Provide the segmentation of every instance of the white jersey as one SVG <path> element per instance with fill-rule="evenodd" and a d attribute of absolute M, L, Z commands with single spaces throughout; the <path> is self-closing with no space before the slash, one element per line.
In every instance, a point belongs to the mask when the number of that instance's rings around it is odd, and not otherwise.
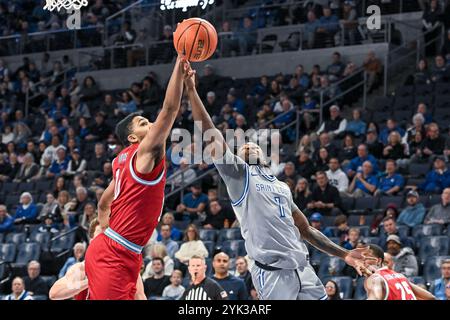
<path fill-rule="evenodd" d="M 241 226 L 241 230 L 248 256 L 252 259 L 266 265 L 284 269 L 297 269 L 308 265 L 308 250 L 301 238 L 300 232 L 294 223 L 292 212 L 298 209 L 293 200 L 291 191 L 288 186 L 271 175 L 267 168 L 257 165 L 248 165 L 243 160 L 236 156 L 227 148 L 222 164 L 215 163 L 220 175 L 225 183 L 232 202 L 233 209 Z"/>
<path fill-rule="evenodd" d="M 348 179 L 347 175 L 340 169 L 339 169 L 334 172 L 330 170 L 326 171 L 326 174 L 330 184 L 331 185 L 337 188 L 339 192 L 344 192 L 348 191 L 349 180 Z"/>

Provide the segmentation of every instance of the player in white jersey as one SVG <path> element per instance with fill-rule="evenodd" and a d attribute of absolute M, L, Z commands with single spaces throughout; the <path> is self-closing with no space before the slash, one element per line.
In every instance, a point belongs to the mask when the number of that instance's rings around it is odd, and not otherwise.
<path fill-rule="evenodd" d="M 369 275 L 373 272 L 366 268 L 364 262 L 372 258 L 369 248 L 362 248 L 349 251 L 334 243 L 316 229 L 311 227 L 307 219 L 294 203 L 289 187 L 271 175 L 260 147 L 253 143 L 248 143 L 239 148 L 237 156 L 233 155 L 220 132 L 215 127 L 195 89 L 195 71 L 187 69 L 185 81 L 188 96 L 192 105 L 192 113 L 195 121 L 201 121 L 202 129 L 214 137 L 214 142 L 208 146 L 215 164 L 227 188 L 235 213 L 240 224 L 248 255 L 252 261 L 250 268 L 254 285 L 261 300 L 327 299 L 325 289 L 309 263 L 308 251 L 303 239 L 327 254 L 340 257 L 348 264 L 355 268 L 360 275 Z"/>

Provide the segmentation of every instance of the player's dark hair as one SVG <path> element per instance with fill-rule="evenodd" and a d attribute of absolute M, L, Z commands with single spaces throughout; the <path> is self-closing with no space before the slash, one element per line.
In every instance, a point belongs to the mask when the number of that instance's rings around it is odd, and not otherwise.
<path fill-rule="evenodd" d="M 116 135 L 122 144 L 123 146 L 127 146 L 130 144 L 128 140 L 128 136 L 132 133 L 132 122 L 135 117 L 140 115 L 140 113 L 136 112 L 129 114 L 116 125 L 115 132 Z"/>
<path fill-rule="evenodd" d="M 375 244 L 369 244 L 369 248 L 373 253 L 376 258 L 380 258 L 382 264 L 384 261 L 384 253 L 383 249 L 379 246 Z"/>

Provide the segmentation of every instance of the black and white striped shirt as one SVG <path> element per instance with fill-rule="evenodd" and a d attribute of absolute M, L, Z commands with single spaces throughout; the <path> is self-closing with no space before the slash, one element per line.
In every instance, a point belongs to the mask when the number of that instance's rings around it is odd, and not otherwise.
<path fill-rule="evenodd" d="M 225 290 L 215 281 L 207 277 L 203 281 L 196 285 L 192 284 L 186 289 L 181 299 L 182 300 L 228 300 L 228 296 Z"/>

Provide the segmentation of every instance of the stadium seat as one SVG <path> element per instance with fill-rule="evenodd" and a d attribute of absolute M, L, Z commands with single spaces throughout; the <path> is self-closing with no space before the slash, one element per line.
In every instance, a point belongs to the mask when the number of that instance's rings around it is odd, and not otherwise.
<path fill-rule="evenodd" d="M 243 240 L 227 240 L 222 243 L 222 250 L 229 255 L 230 258 L 234 258 L 238 256 L 244 256 L 246 255 L 246 251 L 245 247 L 244 242 Z"/>
<path fill-rule="evenodd" d="M 58 253 L 67 250 L 72 249 L 72 248 L 74 244 L 74 239 L 75 235 L 76 234 L 72 233 L 58 238 L 57 239 L 52 241 L 50 239 L 51 245 L 51 252 L 56 252 Z"/>
<path fill-rule="evenodd" d="M 12 262 L 15 260 L 16 252 L 16 244 L 12 243 L 3 243 L 5 244 L 0 244 L 0 260 L 7 262 Z"/>
<path fill-rule="evenodd" d="M 403 97 L 407 97 L 408 98 L 414 95 L 414 86 L 401 86 L 395 89 L 395 99 L 397 100 Z"/>
<path fill-rule="evenodd" d="M 378 237 L 365 237 L 361 239 L 363 240 L 362 241 L 366 244 L 374 244 L 379 245 L 380 243 L 380 238 Z"/>
<path fill-rule="evenodd" d="M 34 190 L 35 183 L 33 182 L 23 182 L 19 183 L 17 188 L 17 192 L 21 193 L 24 192 L 30 192 Z"/>
<path fill-rule="evenodd" d="M 415 276 L 413 277 L 409 277 L 408 280 L 412 283 L 418 285 L 416 284 L 421 284 L 426 285 L 426 282 L 424 278 L 420 276 Z"/>
<path fill-rule="evenodd" d="M 433 92 L 433 85 L 429 84 L 425 84 L 423 85 L 416 85 L 414 90 L 416 95 L 421 96 L 426 96 Z"/>
<path fill-rule="evenodd" d="M 205 261 L 206 267 L 207 265 L 207 270 L 206 272 L 207 276 L 211 276 L 214 272 L 214 270 L 212 264 L 212 258 L 206 258 Z"/>
<path fill-rule="evenodd" d="M 200 229 L 199 232 L 200 239 L 204 241 L 216 241 L 217 235 L 217 230 L 205 229 Z"/>
<path fill-rule="evenodd" d="M 412 231 L 412 236 L 416 238 L 421 238 L 427 236 L 436 236 L 441 235 L 443 227 L 439 224 L 431 224 L 427 225 L 419 225 L 414 227 Z"/>
<path fill-rule="evenodd" d="M 338 237 L 330 237 L 329 239 L 335 243 L 338 244 L 340 244 L 340 238 Z"/>
<path fill-rule="evenodd" d="M 441 94 L 443 95 L 436 95 L 435 97 L 435 101 L 434 105 L 435 109 L 435 114 L 439 115 L 440 114 L 436 112 L 436 109 L 444 109 L 450 106 L 450 95 L 446 94 Z"/>
<path fill-rule="evenodd" d="M 352 296 L 353 286 L 352 278 L 347 276 L 339 276 L 337 277 L 333 277 L 327 278 L 325 282 L 324 280 L 324 285 L 328 280 L 332 280 L 336 282 L 342 295 L 343 295 L 342 298 L 345 299 L 351 299 Z"/>
<path fill-rule="evenodd" d="M 8 243 L 13 243 L 17 245 L 19 245 L 25 242 L 26 238 L 26 234 L 24 233 L 9 233 L 6 237 L 5 242 Z"/>
<path fill-rule="evenodd" d="M 49 288 L 57 281 L 57 277 L 55 276 L 41 276 L 41 277 L 46 283 Z"/>
<path fill-rule="evenodd" d="M 331 216 L 322 216 L 322 227 L 334 227 L 334 222 L 336 218 L 337 217 Z"/>
<path fill-rule="evenodd" d="M 357 211 L 362 212 L 367 212 L 367 210 L 372 210 L 376 207 L 377 201 L 377 199 L 372 197 L 360 197 L 362 198 L 357 198 L 355 201 L 354 209 Z"/>
<path fill-rule="evenodd" d="M 229 229 L 224 229 L 220 230 L 218 238 L 218 243 L 221 243 L 227 240 L 243 240 L 240 228 L 231 228 Z"/>
<path fill-rule="evenodd" d="M 319 278 L 323 280 L 330 277 L 337 276 L 341 276 L 344 268 L 346 264 L 343 260 L 337 257 L 325 255 L 321 258 L 318 274 Z"/>
<path fill-rule="evenodd" d="M 331 231 L 332 236 L 330 237 L 335 237 L 336 233 L 337 235 L 338 228 L 333 226 L 329 226 L 331 227 L 326 227 L 326 228 L 330 233 Z"/>
<path fill-rule="evenodd" d="M 443 261 L 447 259 L 450 259 L 450 255 L 445 255 L 443 256 L 432 256 L 427 259 L 424 266 L 423 271 L 423 276 L 427 282 L 428 283 L 432 283 L 435 279 L 439 279 L 441 276 L 441 270 L 440 272 L 442 260 Z"/>
<path fill-rule="evenodd" d="M 48 247 L 48 246 L 50 239 L 50 233 L 46 232 L 35 232 L 37 233 L 32 233 L 30 237 L 30 241 L 38 243 L 41 246 L 42 250 L 46 250 Z"/>
<path fill-rule="evenodd" d="M 5 276 L 6 272 L 6 268 L 5 263 L 1 262 L 0 263 L 0 282 Z"/>
<path fill-rule="evenodd" d="M 409 172 L 411 176 L 416 177 L 425 177 L 428 172 L 430 169 L 430 164 L 426 163 L 410 163 L 408 169 Z"/>
<path fill-rule="evenodd" d="M 19 203 L 20 197 L 21 196 L 9 193 L 8 194 L 5 199 L 5 204 L 7 207 L 9 209 L 13 207 L 16 207 Z"/>
<path fill-rule="evenodd" d="M 5 234 L 4 233 L 0 233 L 0 243 L 3 243 L 5 236 Z"/>
<path fill-rule="evenodd" d="M 16 192 L 18 185 L 17 183 L 11 182 L 4 182 L 2 186 L 2 191 L 6 194 L 12 194 Z"/>
<path fill-rule="evenodd" d="M 40 245 L 37 243 L 30 242 L 28 243 L 24 243 L 18 246 L 18 252 L 15 263 L 18 264 L 27 264 L 29 261 L 34 260 L 39 260 L 40 252 Z"/>
<path fill-rule="evenodd" d="M 373 217 L 369 215 L 351 215 L 349 216 L 348 217 L 348 225 L 351 226 L 360 226 L 362 222 L 362 226 L 370 226 L 373 219 Z"/>
<path fill-rule="evenodd" d="M 345 211 L 353 210 L 354 206 L 354 198 L 348 197 L 342 197 L 342 206 Z"/>
<path fill-rule="evenodd" d="M 215 247 L 215 242 L 211 241 L 203 241 L 203 243 L 208 251 L 209 257 L 212 257 L 214 253 Z"/>
<path fill-rule="evenodd" d="M 33 298 L 33 300 L 38 300 L 36 301 L 44 300 L 48 300 L 48 297 L 45 295 L 34 295 Z"/>
<path fill-rule="evenodd" d="M 356 284 L 355 291 L 353 297 L 353 299 L 360 300 L 366 300 L 367 298 L 367 294 L 364 287 L 364 282 L 366 278 L 362 277 L 358 277 L 357 281 L 356 279 Z"/>
<path fill-rule="evenodd" d="M 432 236 L 428 237 L 425 237 L 420 240 L 419 257 L 422 264 L 426 262 L 427 259 L 434 256 L 446 255 L 449 254 L 449 240 L 447 236 Z"/>
<path fill-rule="evenodd" d="M 369 235 L 370 230 L 369 226 L 355 226 L 353 227 L 359 229 L 360 233 L 360 237 L 368 237 Z"/>
<path fill-rule="evenodd" d="M 437 83 L 435 86 L 435 92 L 436 96 L 441 95 L 450 95 L 450 85 L 449 87 L 448 83 Z"/>
<path fill-rule="evenodd" d="M 442 201 L 441 195 L 439 194 L 432 194 L 431 196 L 430 194 L 429 201 L 429 207 L 431 207 L 437 204 L 440 204 Z"/>
<path fill-rule="evenodd" d="M 392 203 L 396 205 L 398 209 L 402 207 L 403 199 L 403 197 L 399 196 L 381 196 L 379 200 L 377 208 L 379 208 L 383 210 L 387 207 L 388 204 Z"/>
<path fill-rule="evenodd" d="M 414 100 L 414 105 L 416 106 L 421 103 L 423 103 L 428 106 L 430 106 L 432 105 L 433 97 L 432 95 L 420 95 L 420 94 L 416 92 L 415 95 L 416 93 Z"/>

